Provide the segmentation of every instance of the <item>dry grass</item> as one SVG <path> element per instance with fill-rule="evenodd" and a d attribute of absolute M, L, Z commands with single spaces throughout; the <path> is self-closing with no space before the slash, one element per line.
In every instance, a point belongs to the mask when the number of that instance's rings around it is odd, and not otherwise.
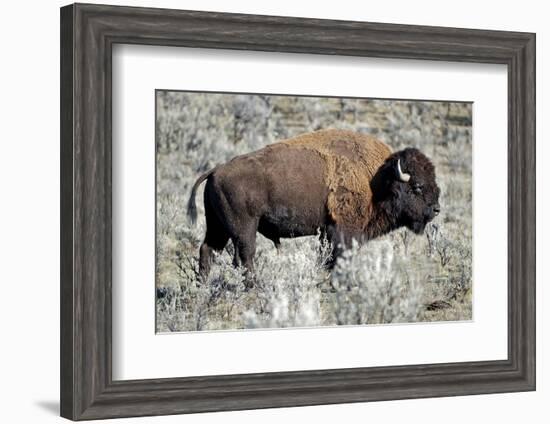
<path fill-rule="evenodd" d="M 472 317 L 471 198 L 471 104 L 457 103 L 241 95 L 159 92 L 157 96 L 157 332 L 252 328 L 366 324 L 371 323 L 466 320 Z M 208 282 L 201 284 L 197 279 L 197 256 L 205 225 L 200 200 L 198 225 L 194 227 L 186 220 L 185 207 L 191 186 L 200 173 L 239 154 L 255 150 L 280 139 L 322 128 L 343 128 L 373 134 L 396 150 L 409 146 L 418 147 L 434 161 L 441 194 L 442 213 L 427 228 L 424 236 L 417 236 L 404 228 L 362 246 L 351 246 L 330 274 L 322 267 L 328 251 L 315 236 L 283 240 L 279 254 L 271 242 L 258 235 L 258 249 L 256 257 L 256 286 L 247 292 L 244 286 L 243 270 L 231 266 L 231 242 L 217 258 Z"/>

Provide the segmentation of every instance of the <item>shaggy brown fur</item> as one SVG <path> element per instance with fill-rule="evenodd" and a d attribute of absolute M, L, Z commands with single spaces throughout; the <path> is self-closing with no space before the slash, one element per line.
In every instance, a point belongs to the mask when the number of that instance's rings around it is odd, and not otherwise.
<path fill-rule="evenodd" d="M 329 129 L 301 135 L 281 142 L 293 147 L 300 147 L 317 152 L 325 162 L 325 184 L 329 191 L 327 202 L 328 213 L 335 224 L 354 232 L 364 231 L 371 219 L 373 214 L 372 201 L 371 182 L 376 172 L 392 152 L 389 146 L 370 135 L 344 130 Z"/>

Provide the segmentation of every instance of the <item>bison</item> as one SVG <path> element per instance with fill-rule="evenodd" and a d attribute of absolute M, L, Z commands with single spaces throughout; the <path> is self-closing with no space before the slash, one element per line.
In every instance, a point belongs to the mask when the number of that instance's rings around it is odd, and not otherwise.
<path fill-rule="evenodd" d="M 234 265 L 253 269 L 257 231 L 272 241 L 278 249 L 281 238 L 299 237 L 319 234 L 328 239 L 332 246 L 334 259 L 340 254 L 342 246 L 349 245 L 352 239 L 364 242 L 404 226 L 418 234 L 422 233 L 426 225 L 440 212 L 438 187 L 436 183 L 434 166 L 426 156 L 415 148 L 409 148 L 393 153 L 386 144 L 369 135 L 343 130 L 321 130 L 278 142 L 251 153 L 239 156 L 202 174 L 193 185 L 188 205 L 188 214 L 192 222 L 196 221 L 197 214 L 195 197 L 198 186 L 205 180 L 204 201 L 206 224 L 206 235 L 200 249 L 199 271 L 202 276 L 208 275 L 214 251 L 221 251 L 231 238 L 234 246 Z"/>

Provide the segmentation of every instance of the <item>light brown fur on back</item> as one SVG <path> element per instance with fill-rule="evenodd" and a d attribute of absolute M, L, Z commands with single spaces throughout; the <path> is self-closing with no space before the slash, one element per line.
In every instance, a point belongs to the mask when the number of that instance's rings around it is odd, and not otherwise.
<path fill-rule="evenodd" d="M 392 152 L 389 146 L 370 135 L 345 130 L 329 129 L 301 135 L 279 142 L 294 147 L 299 147 L 315 151 L 322 157 L 326 164 L 325 177 L 325 183 L 329 190 L 327 205 L 328 212 L 334 222 L 343 228 L 358 231 L 363 231 L 371 218 L 372 210 L 372 193 L 370 185 L 372 178 L 383 163 Z"/>

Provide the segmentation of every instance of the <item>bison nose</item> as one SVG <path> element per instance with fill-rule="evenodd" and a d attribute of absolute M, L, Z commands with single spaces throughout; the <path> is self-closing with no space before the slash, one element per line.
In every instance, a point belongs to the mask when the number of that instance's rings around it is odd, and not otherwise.
<path fill-rule="evenodd" d="M 437 204 L 433 206 L 433 211 L 435 215 L 438 215 L 440 212 L 440 206 L 441 205 Z"/>

